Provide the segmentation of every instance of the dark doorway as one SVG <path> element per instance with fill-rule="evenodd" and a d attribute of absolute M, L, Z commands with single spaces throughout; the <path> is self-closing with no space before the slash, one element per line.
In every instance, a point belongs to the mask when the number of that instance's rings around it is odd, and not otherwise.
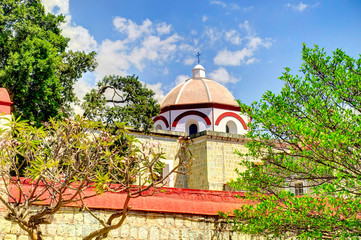
<path fill-rule="evenodd" d="M 189 135 L 196 134 L 198 132 L 198 128 L 196 124 L 191 124 L 189 127 Z"/>

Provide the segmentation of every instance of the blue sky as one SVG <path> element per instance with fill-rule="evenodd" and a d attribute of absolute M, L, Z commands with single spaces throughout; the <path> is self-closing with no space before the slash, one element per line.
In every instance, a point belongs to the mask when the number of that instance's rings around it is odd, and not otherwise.
<path fill-rule="evenodd" d="M 95 72 L 87 74 L 75 85 L 79 98 L 104 76 L 112 74 L 123 75 L 135 75 L 156 92 L 156 96 L 160 101 L 175 86 L 191 75 L 191 70 L 197 63 L 196 53 L 201 52 L 200 62 L 206 69 L 206 76 L 226 86 L 236 98 L 248 104 L 259 99 L 266 90 L 278 93 L 284 84 L 278 79 L 286 67 L 290 67 L 296 75 L 301 64 L 301 53 L 302 43 L 312 46 L 317 44 L 331 54 L 336 48 L 341 48 L 349 55 L 356 58 L 361 52 L 361 1 L 354 0 L 288 1 L 274 0 L 247 1 L 189 0 L 176 1 L 154 0 L 42 0 L 48 11 L 64 14 L 68 21 L 63 27 L 63 34 L 71 38 L 70 48 L 75 50 L 96 51 L 99 65 Z"/>

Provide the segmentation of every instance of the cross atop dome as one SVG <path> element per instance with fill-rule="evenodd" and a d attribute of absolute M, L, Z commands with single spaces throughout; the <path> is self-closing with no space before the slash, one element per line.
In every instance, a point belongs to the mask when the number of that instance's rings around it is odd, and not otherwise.
<path fill-rule="evenodd" d="M 198 52 L 196 56 L 197 56 L 198 60 L 198 65 L 200 62 L 200 55 L 202 55 Z"/>

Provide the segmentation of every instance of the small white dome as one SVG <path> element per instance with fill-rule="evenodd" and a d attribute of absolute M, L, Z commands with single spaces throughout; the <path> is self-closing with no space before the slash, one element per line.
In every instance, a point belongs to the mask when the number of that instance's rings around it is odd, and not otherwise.
<path fill-rule="evenodd" d="M 204 67 L 202 65 L 198 64 L 193 68 L 193 71 L 192 69 L 193 76 L 191 77 L 196 78 L 205 78 L 205 71 L 206 71 Z"/>
<path fill-rule="evenodd" d="M 205 69 L 202 65 L 198 64 L 193 68 L 193 70 L 196 69 L 201 69 L 205 70 Z"/>

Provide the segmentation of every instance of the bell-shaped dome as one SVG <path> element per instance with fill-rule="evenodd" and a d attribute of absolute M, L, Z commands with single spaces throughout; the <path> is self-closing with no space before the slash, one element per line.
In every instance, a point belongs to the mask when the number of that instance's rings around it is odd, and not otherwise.
<path fill-rule="evenodd" d="M 212 80 L 205 77 L 205 71 L 204 67 L 198 64 L 192 69 L 193 76 L 177 86 L 169 92 L 161 104 L 161 108 L 169 106 L 189 104 L 211 103 L 215 103 L 234 106 L 239 107 L 232 94 L 222 85 Z"/>

